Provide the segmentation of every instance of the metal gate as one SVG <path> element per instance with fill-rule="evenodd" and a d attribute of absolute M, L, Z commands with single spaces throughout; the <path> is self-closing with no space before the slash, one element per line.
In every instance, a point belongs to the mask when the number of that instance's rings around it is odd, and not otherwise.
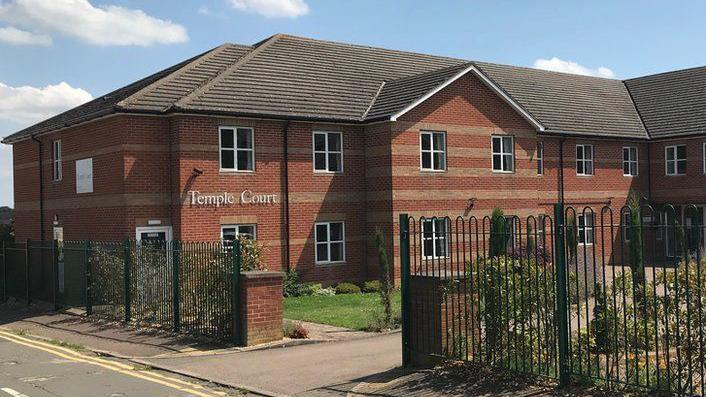
<path fill-rule="evenodd" d="M 612 387 L 636 387 L 676 394 L 701 394 L 703 390 L 706 345 L 705 276 L 703 207 L 693 206 L 633 206 L 614 210 L 607 206 L 595 211 L 589 207 L 579 209 L 555 205 L 554 215 L 521 217 L 502 214 L 499 210 L 483 218 L 418 217 L 400 216 L 400 254 L 402 269 L 403 309 L 403 362 L 407 365 L 441 358 L 467 361 L 475 364 L 555 378 L 564 384 L 574 381 L 589 381 Z"/>

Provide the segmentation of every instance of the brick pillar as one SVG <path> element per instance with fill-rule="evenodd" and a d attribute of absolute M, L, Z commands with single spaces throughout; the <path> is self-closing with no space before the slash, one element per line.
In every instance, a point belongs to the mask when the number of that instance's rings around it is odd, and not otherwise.
<path fill-rule="evenodd" d="M 472 287 L 465 277 L 448 278 L 429 276 L 412 276 L 411 281 L 411 331 L 410 336 L 413 353 L 412 358 L 414 365 L 423 367 L 435 365 L 440 357 L 450 357 L 456 359 L 472 359 L 476 346 L 480 341 L 480 328 L 477 320 L 478 298 Z"/>
<path fill-rule="evenodd" d="M 243 342 L 246 347 L 278 340 L 283 338 L 282 306 L 283 302 L 283 282 L 284 274 L 280 272 L 252 271 L 241 273 L 241 309 L 243 333 Z"/>

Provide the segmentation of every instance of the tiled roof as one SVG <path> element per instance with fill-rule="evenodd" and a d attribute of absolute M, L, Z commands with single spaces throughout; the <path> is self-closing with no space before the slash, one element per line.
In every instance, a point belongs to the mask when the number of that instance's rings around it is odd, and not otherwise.
<path fill-rule="evenodd" d="M 547 71 L 528 68 L 477 62 L 476 64 L 482 72 L 504 90 L 520 105 L 534 117 L 539 120 L 548 132 L 639 138 L 647 138 L 647 134 L 623 81 L 618 80 Z"/>
<path fill-rule="evenodd" d="M 625 82 L 641 115 L 642 119 L 652 138 L 657 138 L 699 134 L 706 134 L 706 67 L 688 69 L 664 73 L 627 80 Z"/>
<path fill-rule="evenodd" d="M 12 135 L 4 141 L 11 142 L 26 136 L 47 132 L 116 112 L 146 112 L 151 113 L 186 112 L 307 119 L 361 123 L 388 118 L 415 103 L 472 65 L 520 109 L 542 125 L 547 133 L 597 135 L 630 138 L 649 138 L 643 122 L 654 136 L 686 133 L 683 131 L 702 131 L 706 124 L 704 87 L 706 83 L 705 69 L 664 74 L 626 81 L 590 77 L 376 48 L 283 35 L 276 35 L 252 46 L 226 44 Z M 628 88 L 632 91 L 643 119 L 641 120 Z M 690 84 L 695 78 L 700 84 L 696 89 Z"/>

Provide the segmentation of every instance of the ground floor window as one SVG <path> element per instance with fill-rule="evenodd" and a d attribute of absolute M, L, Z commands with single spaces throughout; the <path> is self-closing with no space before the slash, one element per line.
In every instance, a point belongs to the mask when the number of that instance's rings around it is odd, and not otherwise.
<path fill-rule="evenodd" d="M 315 224 L 315 260 L 317 264 L 335 263 L 345 261 L 345 228 L 343 222 L 319 222 Z"/>
<path fill-rule="evenodd" d="M 577 214 L 578 232 L 578 243 L 586 245 L 592 245 L 594 242 L 594 213 L 588 213 L 584 214 Z"/>
<path fill-rule="evenodd" d="M 447 236 L 449 232 L 449 223 L 447 218 L 433 218 L 431 219 L 424 219 L 422 223 L 422 238 L 423 242 L 422 247 L 422 255 L 428 259 L 442 258 L 447 257 L 448 247 Z"/>
<path fill-rule="evenodd" d="M 256 224 L 242 224 L 238 225 L 221 225 L 221 239 L 223 243 L 224 247 L 231 247 L 234 240 L 238 238 L 238 236 L 242 236 L 248 239 L 252 240 L 256 239 Z"/>
<path fill-rule="evenodd" d="M 169 226 L 151 226 L 147 227 L 136 227 L 136 240 L 143 244 L 148 243 L 153 244 L 151 243 L 163 245 L 167 242 L 172 240 L 172 228 Z"/>

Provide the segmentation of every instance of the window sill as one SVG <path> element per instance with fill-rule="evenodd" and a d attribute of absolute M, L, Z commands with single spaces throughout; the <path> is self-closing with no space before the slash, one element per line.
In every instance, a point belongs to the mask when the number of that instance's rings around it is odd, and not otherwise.
<path fill-rule="evenodd" d="M 315 266 L 318 267 L 331 267 L 347 265 L 349 263 L 348 262 L 344 260 L 345 261 L 325 262 L 315 262 Z"/>
<path fill-rule="evenodd" d="M 629 178 L 636 178 L 640 175 L 635 175 L 623 174 L 624 177 Z"/>
<path fill-rule="evenodd" d="M 596 175 L 594 174 L 576 174 L 577 177 L 585 178 L 590 177 L 592 177 Z"/>
<path fill-rule="evenodd" d="M 344 171 L 330 171 L 318 170 L 314 170 L 313 174 L 316 175 L 320 175 L 324 176 L 327 175 L 331 176 L 342 175 L 344 174 Z"/>
<path fill-rule="evenodd" d="M 688 174 L 665 174 L 665 176 L 670 177 L 683 177 L 687 175 Z"/>
<path fill-rule="evenodd" d="M 241 174 L 246 175 L 255 173 L 255 170 L 244 170 L 224 169 L 220 169 L 218 174 L 232 174 L 230 175 Z"/>
<path fill-rule="evenodd" d="M 508 171 L 492 170 L 492 173 L 495 174 L 515 174 L 515 171 Z"/>
<path fill-rule="evenodd" d="M 420 172 L 424 174 L 442 174 L 447 172 L 447 170 L 445 169 L 441 170 L 427 169 L 420 169 Z"/>

